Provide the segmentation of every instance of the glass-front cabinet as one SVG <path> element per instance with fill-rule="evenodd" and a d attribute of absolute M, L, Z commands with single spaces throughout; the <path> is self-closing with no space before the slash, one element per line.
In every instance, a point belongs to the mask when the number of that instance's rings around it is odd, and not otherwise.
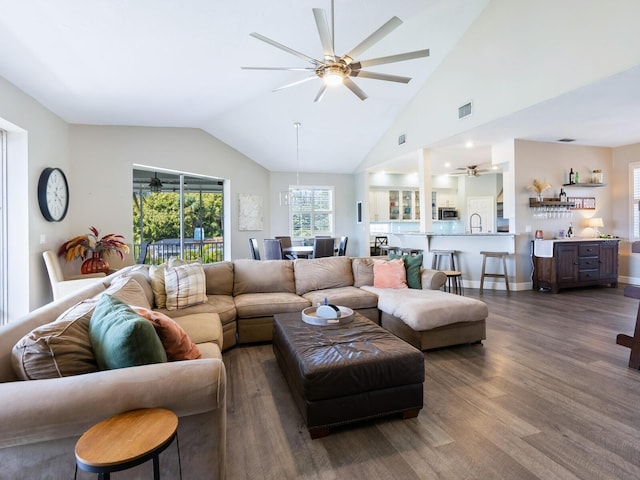
<path fill-rule="evenodd" d="M 414 189 L 407 189 L 403 190 L 397 189 L 376 189 L 370 191 L 369 197 L 370 203 L 370 215 L 371 221 L 377 222 L 382 221 L 412 221 L 419 220 L 420 216 L 419 191 Z"/>

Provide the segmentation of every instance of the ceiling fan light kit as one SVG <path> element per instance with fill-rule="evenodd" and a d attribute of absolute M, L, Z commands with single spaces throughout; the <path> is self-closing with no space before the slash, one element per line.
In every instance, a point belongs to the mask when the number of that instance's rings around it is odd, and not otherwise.
<path fill-rule="evenodd" d="M 324 9 L 313 8 L 313 12 L 323 52 L 323 61 L 319 60 L 302 53 L 255 32 L 251 33 L 251 36 L 304 60 L 313 65 L 313 67 L 241 67 L 242 69 L 263 70 L 314 71 L 314 75 L 278 88 L 273 91 L 277 91 L 315 79 L 320 78 L 323 82 L 314 101 L 319 102 L 322 98 L 328 86 L 344 85 L 363 101 L 367 98 L 366 93 L 352 81 L 350 77 L 359 77 L 407 84 L 412 79 L 408 77 L 371 72 L 362 70 L 367 67 L 404 61 L 430 56 L 428 49 L 359 61 L 354 60 L 402 24 L 401 20 L 394 16 L 346 54 L 342 56 L 336 55 L 334 46 L 335 34 L 333 26 L 334 22 L 334 0 L 331 1 L 331 30 L 329 26 Z"/>

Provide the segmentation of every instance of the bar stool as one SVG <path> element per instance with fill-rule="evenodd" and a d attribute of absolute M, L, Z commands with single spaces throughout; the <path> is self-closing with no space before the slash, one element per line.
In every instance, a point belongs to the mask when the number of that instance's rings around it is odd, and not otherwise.
<path fill-rule="evenodd" d="M 448 257 L 449 263 L 449 267 L 452 271 L 456 271 L 455 260 L 455 254 L 458 252 L 454 250 L 431 250 L 432 256 L 433 254 L 431 269 L 434 270 L 438 270 L 441 256 L 445 261 Z"/>
<path fill-rule="evenodd" d="M 483 292 L 483 286 L 485 277 L 504 278 L 507 292 L 510 293 L 507 270 L 506 257 L 510 254 L 507 252 L 500 252 L 482 251 L 479 253 L 483 255 L 483 260 L 481 276 L 480 291 L 481 295 Z M 502 273 L 486 273 L 486 260 L 488 257 L 502 259 L 503 271 Z"/>
<path fill-rule="evenodd" d="M 423 251 L 422 249 L 412 248 L 407 248 L 409 247 L 405 248 L 402 248 L 401 251 L 402 255 L 410 255 L 408 256 L 418 255 L 424 252 Z"/>
<path fill-rule="evenodd" d="M 447 281 L 445 284 L 445 291 L 451 293 L 453 286 L 454 293 L 458 295 L 464 295 L 464 292 L 462 282 L 462 273 L 458 271 L 445 270 L 441 271 L 447 276 Z"/>
<path fill-rule="evenodd" d="M 380 248 L 380 252 L 384 255 L 389 255 L 387 254 L 392 253 L 398 255 L 399 255 L 401 251 L 401 247 L 400 246 L 380 245 L 379 248 Z"/>

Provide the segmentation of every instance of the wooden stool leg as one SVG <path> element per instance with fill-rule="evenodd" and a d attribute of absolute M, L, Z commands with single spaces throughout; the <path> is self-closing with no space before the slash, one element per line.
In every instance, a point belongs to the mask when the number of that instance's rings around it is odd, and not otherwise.
<path fill-rule="evenodd" d="M 483 255 L 483 260 L 481 276 L 480 291 L 481 295 L 483 292 L 483 288 L 485 276 L 486 260 L 486 255 Z"/>
<path fill-rule="evenodd" d="M 450 266 L 452 271 L 456 271 L 455 260 L 454 254 L 453 251 L 450 255 Z"/>
<path fill-rule="evenodd" d="M 506 257 L 504 256 L 502 257 L 503 263 L 503 268 L 505 281 L 507 293 L 510 293 L 509 283 L 507 270 Z"/>

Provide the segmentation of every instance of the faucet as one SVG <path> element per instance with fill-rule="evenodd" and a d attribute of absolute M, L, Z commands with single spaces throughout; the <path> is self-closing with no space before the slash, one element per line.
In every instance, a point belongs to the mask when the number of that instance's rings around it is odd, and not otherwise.
<path fill-rule="evenodd" d="M 478 229 L 478 232 L 482 233 L 482 221 L 481 216 L 477 213 L 473 213 L 470 217 L 469 224 L 471 233 L 474 233 L 474 229 Z M 474 217 L 478 217 L 478 225 L 473 226 L 473 221 Z"/>

